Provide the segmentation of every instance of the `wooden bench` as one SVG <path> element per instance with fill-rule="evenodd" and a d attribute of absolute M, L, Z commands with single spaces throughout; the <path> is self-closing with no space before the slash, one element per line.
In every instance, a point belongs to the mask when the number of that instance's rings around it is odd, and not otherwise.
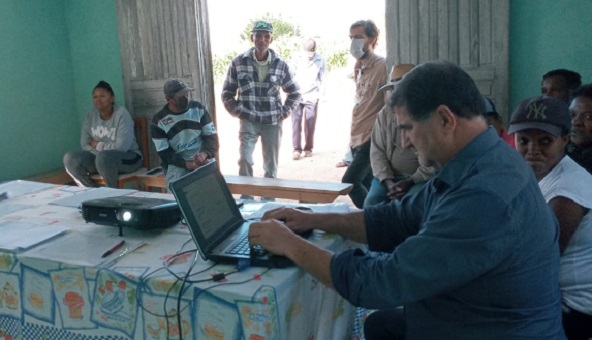
<path fill-rule="evenodd" d="M 300 180 L 253 177 L 228 175 L 223 175 L 231 192 L 231 193 L 255 196 L 280 198 L 297 200 L 302 203 L 332 203 L 339 195 L 347 195 L 352 188 L 352 184 L 335 182 L 327 182 Z M 165 179 L 164 175 L 138 175 L 137 180 L 149 190 L 153 187 L 161 188 L 165 188 Z"/>
<path fill-rule="evenodd" d="M 74 184 L 73 180 L 65 170 L 64 168 L 60 168 L 52 171 L 47 172 L 26 178 L 24 179 L 26 180 L 54 184 Z"/>

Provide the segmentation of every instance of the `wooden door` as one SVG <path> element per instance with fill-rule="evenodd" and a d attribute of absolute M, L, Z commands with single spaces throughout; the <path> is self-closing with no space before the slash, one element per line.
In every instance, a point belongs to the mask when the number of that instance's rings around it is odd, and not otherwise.
<path fill-rule="evenodd" d="M 163 85 L 169 78 L 180 78 L 195 89 L 194 98 L 206 106 L 216 124 L 210 41 L 208 30 L 207 0 L 117 0 L 118 26 L 126 107 L 134 117 L 145 116 L 150 120 L 166 103 L 163 91 Z M 152 167 L 158 165 L 159 158 L 151 141 L 150 162 Z"/>
<path fill-rule="evenodd" d="M 483 95 L 489 96 L 493 99 L 500 114 L 508 121 L 508 45 L 509 23 L 509 0 L 386 0 L 386 24 L 387 58 L 389 65 L 404 63 L 417 64 L 436 59 L 444 59 L 455 63 L 460 66 L 472 76 Z"/>

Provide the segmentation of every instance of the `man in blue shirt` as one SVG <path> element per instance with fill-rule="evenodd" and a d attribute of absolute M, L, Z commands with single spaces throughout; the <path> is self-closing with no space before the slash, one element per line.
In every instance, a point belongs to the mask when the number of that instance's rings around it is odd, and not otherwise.
<path fill-rule="evenodd" d="M 470 76 L 457 66 L 446 62 L 430 62 L 416 67 L 399 83 L 390 100 L 402 133 L 403 147 L 414 147 L 422 164 L 435 167 L 439 171 L 418 193 L 390 203 L 344 214 L 309 213 L 283 208 L 268 212 L 265 221 L 251 225 L 250 241 L 274 253 L 284 255 L 357 306 L 378 310 L 366 319 L 365 330 L 366 339 L 394 338 L 421 339 L 563 339 L 558 272 L 559 264 L 558 227 L 540 192 L 532 171 L 521 162 L 520 156 L 499 138 L 495 130 L 488 127 L 483 116 L 485 109 L 482 97 Z M 355 250 L 334 254 L 298 237 L 292 231 L 304 231 L 315 227 L 329 233 L 337 233 L 358 242 L 367 243 L 370 251 L 383 253 L 379 256 Z M 404 314 L 395 312 L 398 306 L 404 306 Z"/>

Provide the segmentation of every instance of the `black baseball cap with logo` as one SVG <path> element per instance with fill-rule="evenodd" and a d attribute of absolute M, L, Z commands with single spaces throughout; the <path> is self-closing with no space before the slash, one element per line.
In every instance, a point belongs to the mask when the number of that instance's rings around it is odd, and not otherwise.
<path fill-rule="evenodd" d="M 541 130 L 555 136 L 562 136 L 567 134 L 571 128 L 571 116 L 568 105 L 562 100 L 553 97 L 545 96 L 538 96 L 525 99 L 521 101 L 511 116 L 508 132 L 510 134 L 529 129 L 536 129 Z"/>

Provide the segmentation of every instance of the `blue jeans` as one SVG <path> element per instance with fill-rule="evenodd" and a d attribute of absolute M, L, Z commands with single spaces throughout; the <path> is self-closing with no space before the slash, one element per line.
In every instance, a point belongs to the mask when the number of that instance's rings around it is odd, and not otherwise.
<path fill-rule="evenodd" d="M 372 180 L 370 189 L 364 202 L 364 207 L 387 203 L 391 200 L 387 196 L 388 191 L 385 185 L 383 185 L 375 176 Z M 421 189 L 425 182 L 421 182 L 419 183 L 415 183 L 409 190 L 406 195 L 415 193 Z M 395 178 L 395 181 L 401 180 L 407 177 L 403 176 L 399 178 Z"/>
<path fill-rule="evenodd" d="M 277 173 L 279 150 L 281 142 L 282 130 L 282 124 L 272 125 L 262 124 L 243 119 L 241 119 L 239 133 L 240 146 L 239 150 L 240 156 L 238 163 L 240 176 L 253 176 L 253 167 L 254 162 L 252 156 L 257 142 L 260 136 L 262 149 L 264 177 L 272 178 L 276 178 Z"/>
<path fill-rule="evenodd" d="M 370 161 L 370 140 L 365 143 L 355 148 L 352 148 L 353 159 L 347 168 L 342 178 L 342 183 L 349 183 L 353 184 L 352 190 L 348 194 L 354 204 L 358 208 L 362 209 L 373 178 Z"/>

